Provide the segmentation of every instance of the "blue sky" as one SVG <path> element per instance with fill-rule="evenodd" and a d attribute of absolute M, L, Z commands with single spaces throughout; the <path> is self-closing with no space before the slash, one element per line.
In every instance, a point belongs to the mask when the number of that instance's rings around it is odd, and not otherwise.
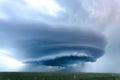
<path fill-rule="evenodd" d="M 27 65 L 23 62 L 28 60 L 29 61 L 30 60 L 35 61 L 33 60 L 39 61 L 39 58 L 44 57 L 46 58 L 45 54 L 46 52 L 47 56 L 52 55 L 57 56 L 55 55 L 59 53 L 51 50 L 51 55 L 47 49 L 48 48 L 49 48 L 48 44 L 53 44 L 57 41 L 60 43 L 65 43 L 69 43 L 69 47 L 70 46 L 74 45 L 72 43 L 76 44 L 78 40 L 79 44 L 86 44 L 90 43 L 91 38 L 94 39 L 94 37 L 103 35 L 107 40 L 107 44 L 105 48 L 105 52 L 104 55 L 95 62 L 88 62 L 83 65 L 83 62 L 78 62 L 77 64 L 67 65 L 69 66 L 67 67 L 72 66 L 73 71 L 82 71 L 78 69 L 81 68 L 83 72 L 115 72 L 119 73 L 120 71 L 119 67 L 120 67 L 119 63 L 120 59 L 119 60 L 120 52 L 120 47 L 119 26 L 120 12 L 119 8 L 120 8 L 119 4 L 120 4 L 119 0 L 90 0 L 92 1 L 86 0 L 43 0 L 0 0 L 0 39 L 0 65 L 3 65 L 0 67 L 0 71 L 29 71 L 32 69 L 31 71 L 57 71 L 64 69 L 65 69 L 65 66 L 54 66 L 50 65 L 50 66 L 43 65 L 37 66 L 31 65 Z M 82 43 L 79 39 L 77 38 L 83 36 L 88 37 L 88 41 Z M 61 49 L 60 49 L 63 54 L 69 52 L 63 52 L 65 47 L 65 44 L 64 45 Z M 63 35 L 69 39 L 71 40 L 71 35 L 73 39 L 74 38 L 71 42 L 65 38 L 63 38 Z M 93 45 L 99 44 L 99 42 L 95 41 L 94 41 Z M 8 64 L 15 65 L 17 66 L 8 66 Z M 46 37 L 45 40 L 43 39 L 42 35 Z M 45 41 L 43 42 L 45 43 L 40 43 L 40 41 Z M 39 56 L 35 59 L 34 56 Z M 76 49 L 77 51 L 76 47 L 73 52 L 73 54 Z M 81 34 L 87 34 L 85 35 L 79 35 Z M 32 68 L 36 67 L 36 70 Z M 42 49 L 45 47 L 46 50 Z M 48 37 L 52 35 L 54 36 L 50 37 Z M 62 35 L 58 37 L 57 38 L 58 35 Z M 33 58 L 31 57 L 29 56 L 33 56 Z M 93 37 L 90 36 L 93 35 Z M 40 55 L 37 54 L 40 53 Z M 40 46 L 43 45 L 42 47 Z"/>

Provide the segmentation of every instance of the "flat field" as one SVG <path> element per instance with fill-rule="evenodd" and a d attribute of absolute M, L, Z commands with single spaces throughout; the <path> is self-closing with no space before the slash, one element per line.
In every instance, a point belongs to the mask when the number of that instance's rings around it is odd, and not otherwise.
<path fill-rule="evenodd" d="M 116 74 L 108 73 L 109 74 L 105 73 L 86 73 L 72 72 L 42 72 L 44 73 L 40 72 L 1 72 L 0 75 L 0 80 L 120 80 L 120 74 Z"/>

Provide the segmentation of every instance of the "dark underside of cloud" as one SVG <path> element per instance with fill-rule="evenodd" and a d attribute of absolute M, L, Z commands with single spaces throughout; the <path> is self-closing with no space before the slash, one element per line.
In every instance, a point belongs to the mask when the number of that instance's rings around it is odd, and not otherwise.
<path fill-rule="evenodd" d="M 48 50 L 47 49 L 48 53 L 46 53 L 46 56 L 48 57 L 44 57 L 42 58 L 43 57 L 36 59 L 32 59 L 25 62 L 25 63 L 29 64 L 38 65 L 55 66 L 65 66 L 69 64 L 73 64 L 79 62 L 95 62 L 97 58 L 101 57 L 103 55 L 104 51 L 98 49 L 91 47 L 93 48 L 89 47 L 83 47 L 85 46 L 79 47 L 80 46 L 76 47 L 67 47 L 67 50 L 65 47 L 61 49 L 62 48 L 57 48 L 59 49 L 54 48 L 52 48 L 56 50 Z M 51 55 L 47 55 L 48 54 L 50 54 L 51 52 Z M 68 52 L 65 52 L 66 51 Z"/>
<path fill-rule="evenodd" d="M 68 56 L 70 57 L 66 56 L 64 57 L 60 57 L 55 59 L 51 59 L 39 61 L 29 62 L 26 63 L 31 63 L 35 65 L 39 65 L 43 64 L 41 65 L 54 66 L 66 66 L 66 64 L 72 64 L 77 62 L 78 61 L 87 61 L 85 62 L 89 61 L 93 61 L 90 57 L 86 57 L 82 56 L 84 57 L 72 56 Z"/>

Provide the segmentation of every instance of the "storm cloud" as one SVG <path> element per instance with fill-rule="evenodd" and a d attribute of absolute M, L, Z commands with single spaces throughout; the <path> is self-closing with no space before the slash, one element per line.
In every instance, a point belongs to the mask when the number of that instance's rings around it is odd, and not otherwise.
<path fill-rule="evenodd" d="M 14 46 L 17 54 L 12 54 L 14 55 L 13 57 L 20 61 L 25 63 L 26 64 L 30 64 L 40 66 L 40 65 L 51 66 L 61 66 L 63 67 L 69 64 L 73 64 L 77 62 L 95 62 L 97 58 L 101 57 L 104 53 L 104 51 L 106 44 L 106 40 L 102 33 L 97 33 L 96 31 L 88 29 L 78 28 L 72 29 L 74 28 L 69 28 L 65 26 L 59 25 L 60 27 L 54 26 L 49 24 L 49 25 L 44 23 L 34 24 L 19 23 L 9 24 L 11 23 L 4 24 L 3 22 L 4 27 L 1 27 L 1 32 L 2 32 L 9 37 L 5 38 L 7 37 L 3 37 L 3 41 L 0 42 L 5 44 L 1 44 L 1 47 L 7 45 L 8 48 Z M 9 40 L 6 38 L 10 37 Z M 4 40 L 8 40 L 9 41 L 4 41 Z M 18 49 L 18 53 L 17 51 Z"/>
<path fill-rule="evenodd" d="M 26 67 L 23 71 L 58 71 L 70 71 L 70 70 L 74 71 L 79 68 L 84 71 L 97 71 L 101 70 L 101 72 L 106 72 L 110 71 L 113 72 L 117 72 L 112 69 L 111 68 L 107 69 L 103 66 L 108 65 L 106 64 L 111 65 L 110 62 L 114 63 L 113 59 L 117 56 L 119 56 L 119 51 L 118 46 L 116 47 L 119 43 L 119 36 L 115 37 L 119 32 L 119 7 L 119 1 L 117 0 L 90 0 L 92 1 L 86 0 L 74 0 L 76 1 L 68 0 L 32 0 L 10 0 L 12 1 L 6 0 L 0 0 L 0 55 L 1 53 L 0 60 L 1 58 L 0 64 L 4 65 L 2 61 L 2 59 L 7 59 L 4 57 L 10 58 L 14 63 L 14 61 L 19 62 L 19 61 L 26 65 Z M 7 71 L 11 70 L 6 68 L 5 69 L 1 68 L 2 71 Z M 96 68 L 95 67 L 99 64 L 101 67 Z M 117 63 L 119 63 L 119 58 L 116 59 Z M 90 65 L 93 65 L 92 68 L 89 68 Z M 46 68 L 44 70 L 40 70 L 44 68 Z M 92 69 L 94 68 L 96 69 L 97 70 Z M 103 56 L 102 58 L 99 57 Z M 104 55 L 105 52 L 105 56 L 102 55 Z M 84 66 L 85 70 L 83 68 Z M 115 54 L 112 53 L 117 53 Z M 97 62 L 95 61 L 98 60 Z"/>

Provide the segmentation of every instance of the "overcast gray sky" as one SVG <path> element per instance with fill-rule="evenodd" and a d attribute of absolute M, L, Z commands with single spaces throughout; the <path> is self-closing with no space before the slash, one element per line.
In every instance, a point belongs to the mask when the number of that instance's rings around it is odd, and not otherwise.
<path fill-rule="evenodd" d="M 73 33 L 78 29 L 84 28 L 85 29 L 90 29 L 98 33 L 102 34 L 106 37 L 107 41 L 107 45 L 105 49 L 105 54 L 95 62 L 93 63 L 89 62 L 84 64 L 86 65 L 83 71 L 88 72 L 119 72 L 120 74 L 120 57 L 120 35 L 119 37 L 120 31 L 119 33 L 120 27 L 120 22 L 119 24 L 120 18 L 120 9 L 119 11 L 120 5 L 120 1 L 118 0 L 0 0 L 0 65 L 3 65 L 0 67 L 0 71 L 17 71 L 17 68 L 22 68 L 20 67 L 26 66 L 20 60 L 26 58 L 26 54 L 28 50 L 32 53 L 32 49 L 31 51 L 29 50 L 34 48 L 30 46 L 30 49 L 26 50 L 26 47 L 24 51 L 23 46 L 28 47 L 27 43 L 21 46 L 18 46 L 17 41 L 22 43 L 22 40 L 26 39 L 26 35 L 28 40 L 29 39 L 35 38 L 37 40 L 40 33 L 39 34 L 40 25 L 44 31 L 43 25 L 44 26 L 49 29 L 45 30 L 52 32 L 55 34 L 54 30 L 59 30 L 59 28 L 64 29 L 62 28 L 75 29 L 75 31 L 73 29 Z M 65 68 L 56 66 L 54 67 L 50 66 L 45 68 L 49 68 L 54 71 L 55 70 Z M 66 31 L 66 30 L 62 30 L 58 33 L 63 33 L 63 35 Z M 43 69 L 44 66 L 40 66 L 42 67 L 36 69 Z M 37 48 L 33 51 L 39 52 Z M 74 35 L 72 33 L 67 35 L 67 36 Z M 12 63 L 16 63 L 17 65 L 15 66 L 11 66 L 16 64 L 12 64 Z M 80 64 L 76 65 L 76 64 L 74 65 L 78 67 Z M 67 30 L 68 32 L 68 33 L 72 30 Z M 30 56 L 34 56 L 33 55 L 29 53 Z M 78 33 L 74 34 L 80 34 L 82 32 Z M 35 44 L 39 44 L 34 42 L 33 42 Z M 8 65 L 12 65 L 10 66 L 8 68 Z M 65 39 L 61 40 L 64 41 L 67 39 L 63 40 Z M 27 56 L 28 59 L 30 57 L 28 56 Z M 18 57 L 18 53 L 20 57 Z M 11 61 L 11 64 L 10 62 L 7 61 Z"/>

